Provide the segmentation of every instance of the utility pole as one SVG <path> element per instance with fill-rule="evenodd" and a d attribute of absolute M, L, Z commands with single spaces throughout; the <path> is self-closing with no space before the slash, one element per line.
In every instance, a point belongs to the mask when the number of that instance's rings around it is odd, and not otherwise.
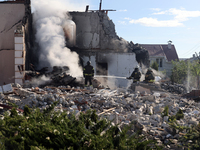
<path fill-rule="evenodd" d="M 195 51 L 195 53 L 197 58 L 198 58 L 199 62 L 200 65 L 200 53 L 199 56 L 198 55 Z"/>
<path fill-rule="evenodd" d="M 99 11 L 101 11 L 102 0 L 100 0 Z"/>

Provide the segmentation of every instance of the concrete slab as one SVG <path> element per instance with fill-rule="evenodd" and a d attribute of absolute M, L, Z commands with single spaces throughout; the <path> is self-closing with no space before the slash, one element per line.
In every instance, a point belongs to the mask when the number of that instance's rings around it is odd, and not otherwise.
<path fill-rule="evenodd" d="M 135 88 L 135 92 L 136 91 L 142 92 L 145 91 L 149 94 L 151 94 L 151 90 L 140 86 L 136 86 Z"/>
<path fill-rule="evenodd" d="M 2 86 L 3 90 L 3 93 L 6 94 L 14 92 L 13 91 L 12 85 L 10 84 L 6 84 L 8 85 L 4 85 Z"/>

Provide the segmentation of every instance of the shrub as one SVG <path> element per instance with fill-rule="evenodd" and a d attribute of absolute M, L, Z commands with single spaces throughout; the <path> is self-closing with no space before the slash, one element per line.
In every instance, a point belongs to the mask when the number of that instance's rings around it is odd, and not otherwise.
<path fill-rule="evenodd" d="M 163 112 L 161 114 L 162 117 L 167 116 L 168 116 L 169 112 L 169 107 L 167 106 L 165 106 Z"/>
<path fill-rule="evenodd" d="M 151 68 L 152 68 L 157 71 L 158 71 L 158 66 L 159 66 L 157 62 L 155 61 L 151 64 Z"/>
<path fill-rule="evenodd" d="M 1 142 L 0 149 L 19 150 L 36 150 L 40 149 L 44 150 L 49 149 L 53 150 L 64 149 L 74 150 L 85 149 L 95 149 L 99 150 L 106 149 L 118 149 L 122 150 L 129 149 L 133 150 L 140 149 L 160 149 L 160 147 L 157 147 L 155 141 L 149 140 L 142 136 L 138 134 L 134 134 L 133 136 L 130 136 L 126 133 L 130 130 L 130 126 L 125 127 L 120 133 L 120 131 L 117 125 L 113 126 L 110 122 L 105 119 L 99 119 L 95 111 L 94 110 L 90 110 L 85 113 L 80 113 L 80 115 L 76 116 L 72 114 L 68 115 L 67 112 L 58 112 L 54 111 L 54 107 L 58 104 L 56 102 L 47 109 L 42 111 L 39 108 L 35 109 L 30 109 L 25 105 L 24 111 L 24 115 L 18 115 L 15 109 L 11 109 L 11 115 L 5 114 L 4 120 L 0 120 Z"/>
<path fill-rule="evenodd" d="M 183 119 L 184 117 L 183 111 L 180 109 L 179 110 L 176 114 L 177 115 L 175 115 L 177 120 Z"/>

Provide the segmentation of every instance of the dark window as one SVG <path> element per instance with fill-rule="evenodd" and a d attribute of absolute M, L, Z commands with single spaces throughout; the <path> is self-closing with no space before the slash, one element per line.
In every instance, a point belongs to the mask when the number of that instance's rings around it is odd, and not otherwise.
<path fill-rule="evenodd" d="M 162 67 L 163 63 L 162 65 L 162 59 L 160 59 L 160 62 L 159 67 Z"/>
<path fill-rule="evenodd" d="M 157 64 L 159 65 L 159 59 L 156 59 Z"/>
<path fill-rule="evenodd" d="M 99 75 L 108 75 L 108 64 L 106 63 L 97 63 L 96 74 Z"/>

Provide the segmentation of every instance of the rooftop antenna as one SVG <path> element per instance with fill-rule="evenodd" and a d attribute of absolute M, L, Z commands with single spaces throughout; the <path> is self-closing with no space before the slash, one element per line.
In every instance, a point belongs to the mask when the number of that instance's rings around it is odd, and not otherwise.
<path fill-rule="evenodd" d="M 102 0 L 100 0 L 99 11 L 101 11 Z"/>

